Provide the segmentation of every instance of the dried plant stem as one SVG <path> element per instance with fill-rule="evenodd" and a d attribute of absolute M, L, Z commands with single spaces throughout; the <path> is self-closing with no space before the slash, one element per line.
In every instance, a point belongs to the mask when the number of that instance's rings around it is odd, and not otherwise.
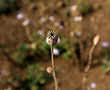
<path fill-rule="evenodd" d="M 85 72 L 88 72 L 90 69 L 92 62 L 92 55 L 94 50 L 100 39 L 100 36 L 98 35 L 96 35 L 93 40 L 93 44 L 89 52 L 89 57 L 87 67 L 85 68 Z"/>
<path fill-rule="evenodd" d="M 92 62 L 92 58 L 93 52 L 95 48 L 99 41 L 100 37 L 99 35 L 96 35 L 94 39 L 93 40 L 93 44 L 89 52 L 88 63 L 84 71 L 84 74 L 82 80 L 83 89 L 91 90 L 90 89 L 89 87 L 86 87 L 87 81 L 87 74 L 89 71 L 91 67 Z"/>
<path fill-rule="evenodd" d="M 33 40 L 31 36 L 29 27 L 26 27 L 26 34 L 30 42 L 31 41 L 32 43 Z"/>
<path fill-rule="evenodd" d="M 85 72 L 88 72 L 90 69 L 92 62 L 92 55 L 95 48 L 95 45 L 93 45 L 89 52 L 89 56 L 88 63 L 85 69 Z"/>
<path fill-rule="evenodd" d="M 52 73 L 55 84 L 55 90 L 58 90 L 58 84 L 55 72 L 55 65 L 53 55 L 53 45 L 51 45 L 51 57 L 52 69 L 53 69 Z"/>
<path fill-rule="evenodd" d="M 82 85 L 83 87 L 81 88 L 86 89 L 88 90 L 86 86 L 87 84 L 87 74 L 90 69 L 92 62 L 92 55 L 95 48 L 95 47 L 94 43 L 89 52 L 89 56 L 88 63 L 84 71 L 84 74 L 82 80 Z"/>
<path fill-rule="evenodd" d="M 87 74 L 90 69 L 92 62 L 92 55 L 95 48 L 95 45 L 93 45 L 89 52 L 89 56 L 88 63 L 84 71 L 84 74 L 82 80 L 82 85 L 83 87 L 81 88 L 86 89 L 88 90 L 86 86 L 87 84 Z"/>
<path fill-rule="evenodd" d="M 82 90 L 84 89 L 85 90 L 86 88 L 86 86 L 87 82 L 86 84 L 87 80 L 87 76 L 85 72 L 82 78 Z"/>

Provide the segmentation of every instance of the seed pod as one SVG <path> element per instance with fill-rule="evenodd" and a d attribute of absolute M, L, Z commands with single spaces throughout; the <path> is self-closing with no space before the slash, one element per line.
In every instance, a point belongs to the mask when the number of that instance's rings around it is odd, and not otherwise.
<path fill-rule="evenodd" d="M 47 34 L 46 42 L 50 45 L 55 45 L 58 41 L 58 37 L 54 31 L 49 31 L 48 36 Z"/>
<path fill-rule="evenodd" d="M 54 70 L 51 69 L 53 68 L 49 66 L 49 67 L 46 68 L 46 70 L 49 74 L 50 73 Z"/>

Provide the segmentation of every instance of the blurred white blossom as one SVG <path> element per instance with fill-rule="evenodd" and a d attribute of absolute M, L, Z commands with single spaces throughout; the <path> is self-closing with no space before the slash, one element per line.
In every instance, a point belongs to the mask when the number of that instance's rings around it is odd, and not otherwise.
<path fill-rule="evenodd" d="M 101 43 L 101 46 L 104 47 L 109 47 L 109 43 L 105 41 Z"/>
<path fill-rule="evenodd" d="M 56 27 L 58 27 L 60 24 L 57 22 L 55 22 L 54 25 Z"/>
<path fill-rule="evenodd" d="M 62 30 L 64 29 L 64 26 L 62 25 L 61 24 L 59 28 Z"/>
<path fill-rule="evenodd" d="M 82 16 L 75 16 L 74 19 L 75 22 L 79 22 L 82 21 L 83 17 L 82 19 Z"/>
<path fill-rule="evenodd" d="M 8 75 L 8 71 L 4 70 L 1 70 L 0 73 L 2 75 Z"/>
<path fill-rule="evenodd" d="M 60 43 L 61 41 L 61 37 L 58 36 L 57 43 Z"/>
<path fill-rule="evenodd" d="M 95 84 L 94 82 L 90 84 L 90 88 L 96 88 L 96 82 Z"/>
<path fill-rule="evenodd" d="M 50 21 L 54 22 L 55 19 L 54 16 L 50 16 L 49 19 Z"/>
<path fill-rule="evenodd" d="M 60 51 L 56 48 L 53 49 L 53 54 L 57 56 L 60 54 Z"/>
<path fill-rule="evenodd" d="M 19 20 L 24 18 L 24 14 L 23 13 L 19 13 L 17 16 L 18 21 Z"/>
<path fill-rule="evenodd" d="M 48 20 L 44 17 L 41 17 L 40 21 L 43 23 L 44 23 Z"/>
<path fill-rule="evenodd" d="M 23 26 L 27 26 L 30 22 L 29 18 L 28 20 L 27 18 L 22 24 Z"/>
<path fill-rule="evenodd" d="M 76 11 L 77 7 L 77 5 L 73 5 L 69 8 L 73 11 Z"/>
<path fill-rule="evenodd" d="M 75 35 L 79 37 L 81 36 L 81 32 L 75 32 Z"/>
<path fill-rule="evenodd" d="M 39 30 L 37 33 L 40 35 L 44 36 L 44 34 L 45 34 L 43 30 Z"/>

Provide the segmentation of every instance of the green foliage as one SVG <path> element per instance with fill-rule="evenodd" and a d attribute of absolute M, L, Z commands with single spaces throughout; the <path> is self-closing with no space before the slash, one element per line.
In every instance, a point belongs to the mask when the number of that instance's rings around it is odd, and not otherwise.
<path fill-rule="evenodd" d="M 30 54 L 28 53 L 33 53 L 33 55 L 31 54 L 33 57 L 36 57 L 37 60 L 43 58 L 41 59 L 46 58 L 48 58 L 50 55 L 50 47 L 46 42 L 45 37 L 40 35 L 34 35 L 32 36 L 33 40 L 33 43 L 31 44 L 21 44 L 18 49 L 18 50 L 13 53 L 12 56 L 16 58 L 18 63 L 24 65 L 24 63 L 26 64 L 28 60 L 27 61 L 27 56 L 28 58 Z M 65 59 L 69 59 L 72 58 L 72 51 L 70 50 L 71 46 L 69 40 L 68 40 L 64 38 L 63 37 L 60 43 L 55 45 L 54 48 L 56 48 L 60 51 L 60 55 L 58 55 Z M 33 59 L 33 58 L 31 58 L 31 62 Z"/>
<path fill-rule="evenodd" d="M 34 36 L 34 33 L 32 37 L 35 43 L 36 43 L 36 47 L 35 52 L 37 55 L 43 57 L 41 56 L 45 57 L 46 55 L 46 57 L 50 55 L 50 46 L 47 44 L 45 39 L 47 38 L 45 37 L 40 35 L 36 35 L 36 33 Z"/>
<path fill-rule="evenodd" d="M 28 52 L 30 49 L 27 44 L 21 44 L 18 50 L 13 53 L 12 52 L 12 56 L 16 58 L 18 63 L 21 64 L 25 63 L 24 62 L 24 58 L 27 56 Z"/>
<path fill-rule="evenodd" d="M 34 64 L 32 65 L 28 65 L 28 66 L 25 72 L 26 72 L 27 77 L 25 81 L 26 81 L 25 84 L 26 87 L 31 88 L 31 90 L 35 90 L 33 89 L 38 90 L 39 90 L 41 84 L 42 85 L 43 85 L 47 83 L 50 79 L 50 78 L 47 72 L 46 73 L 43 67 L 42 67 L 38 64 Z"/>
<path fill-rule="evenodd" d="M 91 4 L 86 0 L 86 1 L 81 0 L 83 1 L 79 0 L 78 2 L 78 6 L 79 12 L 83 15 L 85 15 L 91 12 L 92 10 Z"/>
<path fill-rule="evenodd" d="M 18 83 L 19 81 L 20 87 L 19 85 L 20 89 L 21 90 L 40 90 L 40 87 L 52 80 L 51 75 L 50 75 L 45 71 L 43 67 L 42 67 L 38 64 L 31 64 L 33 65 L 28 65 L 28 66 L 24 71 L 26 75 L 25 78 L 25 80 L 22 80 L 22 76 L 20 74 L 19 78 L 18 76 L 14 78 L 13 82 L 17 81 Z"/>
<path fill-rule="evenodd" d="M 71 1 L 69 0 L 64 0 L 65 3 L 69 3 Z"/>
<path fill-rule="evenodd" d="M 102 68 L 105 73 L 110 72 L 110 58 L 108 49 L 104 49 L 103 56 L 104 56 L 104 60 L 102 66 Z"/>
<path fill-rule="evenodd" d="M 62 58 L 67 59 L 73 58 L 72 57 L 72 51 L 70 50 L 71 46 L 70 42 L 68 42 L 70 41 L 64 38 L 62 38 L 61 43 L 56 45 L 55 48 L 59 49 L 60 50 L 60 54 Z"/>
<path fill-rule="evenodd" d="M 8 12 L 12 10 L 12 9 L 16 9 L 17 7 L 16 0 L 0 0 L 0 13 Z"/>
<path fill-rule="evenodd" d="M 62 57 L 66 59 L 68 59 L 72 58 L 72 52 L 70 51 L 66 51 L 66 52 L 62 54 Z"/>

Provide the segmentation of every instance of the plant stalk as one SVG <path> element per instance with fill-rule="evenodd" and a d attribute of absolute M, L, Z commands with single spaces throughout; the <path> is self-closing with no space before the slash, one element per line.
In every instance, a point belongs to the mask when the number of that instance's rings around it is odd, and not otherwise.
<path fill-rule="evenodd" d="M 93 45 L 91 49 L 90 49 L 88 62 L 86 69 L 85 67 L 85 72 L 88 72 L 90 70 L 92 62 L 92 55 L 95 48 L 95 45 Z"/>
<path fill-rule="evenodd" d="M 53 45 L 51 45 L 51 57 L 52 69 L 53 69 L 52 73 L 55 84 L 55 90 L 58 90 L 58 84 L 55 72 L 55 64 L 53 56 Z"/>

